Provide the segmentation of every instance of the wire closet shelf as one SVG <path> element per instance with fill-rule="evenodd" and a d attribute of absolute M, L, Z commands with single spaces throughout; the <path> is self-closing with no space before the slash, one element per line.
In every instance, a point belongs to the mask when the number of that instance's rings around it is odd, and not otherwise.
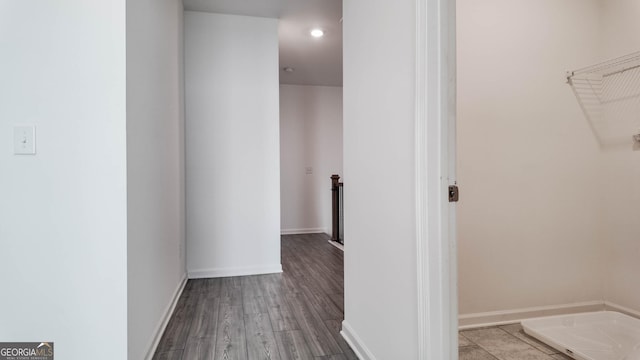
<path fill-rule="evenodd" d="M 567 81 L 571 86 L 576 97 L 593 131 L 601 146 L 628 144 L 630 140 L 640 143 L 640 51 L 625 56 L 573 71 L 567 72 Z"/>

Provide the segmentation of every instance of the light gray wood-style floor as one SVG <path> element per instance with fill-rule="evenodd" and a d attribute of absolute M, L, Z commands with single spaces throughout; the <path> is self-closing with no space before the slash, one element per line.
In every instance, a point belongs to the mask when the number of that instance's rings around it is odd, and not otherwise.
<path fill-rule="evenodd" d="M 459 350 L 460 360 L 563 360 L 571 358 L 563 354 L 541 342 L 525 334 L 520 324 L 507 325 L 462 331 L 459 334 Z"/>
<path fill-rule="evenodd" d="M 344 315 L 343 304 L 343 252 L 327 243 L 328 237 L 323 234 L 282 236 L 282 256 L 283 274 L 189 280 L 157 349 L 154 359 L 179 360 L 221 359 L 228 360 L 296 359 L 353 360 L 357 358 L 339 333 Z"/>

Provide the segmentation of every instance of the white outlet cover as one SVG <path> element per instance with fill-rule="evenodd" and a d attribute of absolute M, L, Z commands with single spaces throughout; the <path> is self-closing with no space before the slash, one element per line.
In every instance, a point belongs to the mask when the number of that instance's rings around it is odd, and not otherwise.
<path fill-rule="evenodd" d="M 14 126 L 14 155 L 36 155 L 35 138 L 35 126 L 25 125 L 18 126 Z"/>

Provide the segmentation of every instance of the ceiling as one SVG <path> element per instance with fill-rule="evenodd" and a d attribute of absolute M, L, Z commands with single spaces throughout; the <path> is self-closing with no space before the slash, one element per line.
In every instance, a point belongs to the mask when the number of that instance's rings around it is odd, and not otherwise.
<path fill-rule="evenodd" d="M 342 0 L 183 0 L 186 10 L 274 18 L 279 19 L 279 42 L 280 84 L 286 84 L 335 86 L 342 86 Z M 314 28 L 321 28 L 325 35 L 321 38 L 312 38 L 309 31 Z M 282 70 L 286 67 L 294 68 L 294 72 L 286 72 Z"/>

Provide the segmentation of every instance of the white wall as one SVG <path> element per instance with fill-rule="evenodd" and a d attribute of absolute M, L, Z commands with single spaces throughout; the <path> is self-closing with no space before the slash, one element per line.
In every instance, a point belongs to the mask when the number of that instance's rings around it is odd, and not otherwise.
<path fill-rule="evenodd" d="M 182 2 L 178 0 L 127 1 L 127 147 L 128 289 L 128 359 L 142 359 L 152 350 L 154 337 L 162 330 L 161 325 L 174 297 L 186 275 L 184 250 L 185 242 L 184 209 L 184 161 L 183 140 L 184 134 L 183 73 L 182 69 L 183 47 L 183 17 Z"/>
<path fill-rule="evenodd" d="M 628 142 L 622 146 L 612 147 L 604 147 L 602 151 L 602 165 L 603 183 L 601 191 L 604 202 L 605 235 L 603 239 L 607 256 L 607 262 L 605 283 L 605 299 L 609 302 L 640 312 L 640 288 L 637 280 L 640 273 L 640 243 L 638 239 L 640 228 L 638 217 L 640 210 L 640 151 L 631 149 L 631 134 L 628 134 Z M 633 0 L 602 0 L 602 26 L 601 61 L 640 51 L 640 23 L 637 19 L 640 14 L 640 2 Z"/>
<path fill-rule="evenodd" d="M 193 12 L 185 12 L 186 157 L 187 241 L 187 266 L 190 277 L 228 276 L 281 271 L 280 254 L 280 212 L 278 46 L 277 20 L 271 19 Z"/>
<path fill-rule="evenodd" d="M 367 349 L 368 357 L 379 359 L 417 359 L 417 284 L 415 218 L 414 151 L 415 2 L 408 0 L 390 2 L 383 0 L 352 0 L 343 2 L 344 28 L 344 147 L 345 215 L 345 315 L 343 330 Z"/>
<path fill-rule="evenodd" d="M 605 266 L 601 240 L 603 229 L 601 220 L 599 147 L 564 77 L 565 71 L 592 63 L 599 58 L 598 47 L 600 2 L 595 0 L 570 0 L 566 1 L 496 0 L 484 1 L 458 0 L 458 170 L 461 198 L 458 208 L 459 274 L 459 310 L 462 315 L 602 300 L 602 283 Z"/>
<path fill-rule="evenodd" d="M 0 2 L 0 123 L 0 249 L 0 281 L 2 288 L 0 299 L 0 336 L 1 341 L 55 341 L 56 358 L 72 360 L 86 359 L 88 353 L 92 359 L 127 359 L 127 243 L 126 152 L 125 1 L 91 2 L 80 0 L 41 1 L 36 4 L 19 0 L 7 0 Z M 37 156 L 13 156 L 13 126 L 17 123 L 35 124 L 37 128 Z"/>
<path fill-rule="evenodd" d="M 343 145 L 342 126 L 342 87 L 280 85 L 280 128 L 281 224 L 282 233 L 324 232 L 330 234 L 332 227 L 331 213 L 332 211 L 330 177 L 334 173 L 342 176 Z M 307 167 L 312 167 L 312 175 L 306 172 Z"/>

